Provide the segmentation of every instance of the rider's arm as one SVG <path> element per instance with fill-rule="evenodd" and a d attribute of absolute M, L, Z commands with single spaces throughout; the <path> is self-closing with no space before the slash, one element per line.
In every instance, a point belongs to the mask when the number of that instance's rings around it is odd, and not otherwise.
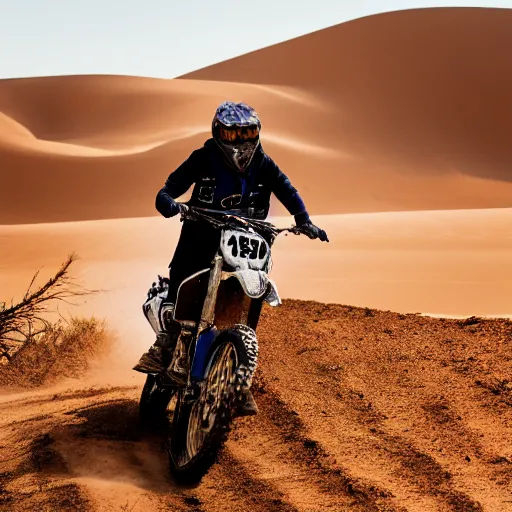
<path fill-rule="evenodd" d="M 298 192 L 293 186 L 288 178 L 271 159 L 267 156 L 269 160 L 271 183 L 271 190 L 279 201 L 283 204 L 290 214 L 294 216 L 296 224 L 299 226 L 309 221 L 309 216 L 304 203 Z"/>
<path fill-rule="evenodd" d="M 168 177 L 163 188 L 157 193 L 155 207 L 165 217 L 170 217 L 179 213 L 179 207 L 175 199 L 185 193 L 192 185 L 195 181 L 197 172 L 201 167 L 202 161 L 202 150 L 196 150 L 174 171 Z"/>
<path fill-rule="evenodd" d="M 290 214 L 294 215 L 296 224 L 300 231 L 307 235 L 310 239 L 318 238 L 322 241 L 329 242 L 326 232 L 316 226 L 311 222 L 307 211 L 303 201 L 297 191 L 292 185 L 289 179 L 267 155 L 268 161 L 270 167 L 271 185 L 271 189 L 279 201 L 286 207 Z"/>

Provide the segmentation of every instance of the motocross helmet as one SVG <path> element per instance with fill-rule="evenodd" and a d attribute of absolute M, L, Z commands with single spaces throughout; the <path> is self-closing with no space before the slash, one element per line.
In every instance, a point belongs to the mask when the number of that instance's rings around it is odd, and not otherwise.
<path fill-rule="evenodd" d="M 257 114 L 254 109 L 244 103 L 224 102 L 217 108 L 212 123 L 212 134 L 215 141 L 228 158 L 240 172 L 244 172 L 250 164 L 259 144 L 259 133 L 261 128 L 261 124 Z"/>

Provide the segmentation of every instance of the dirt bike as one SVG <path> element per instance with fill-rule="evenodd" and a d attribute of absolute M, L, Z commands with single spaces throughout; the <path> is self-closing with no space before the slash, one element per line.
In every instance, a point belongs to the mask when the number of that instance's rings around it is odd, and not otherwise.
<path fill-rule="evenodd" d="M 171 401 L 175 401 L 173 417 L 168 438 L 168 449 L 171 472 L 177 481 L 183 483 L 197 483 L 210 468 L 227 437 L 237 404 L 245 387 L 250 387 L 258 359 L 258 343 L 255 332 L 264 301 L 275 307 L 281 304 L 275 284 L 268 276 L 272 266 L 271 247 L 278 234 L 283 232 L 300 233 L 296 227 L 278 229 L 271 223 L 249 218 L 236 211 L 225 212 L 189 207 L 180 219 L 207 223 L 220 231 L 220 244 L 210 267 L 191 275 L 180 284 L 175 304 L 165 303 L 168 281 L 161 278 L 154 294 L 143 305 L 144 314 L 159 337 L 173 332 L 177 341 L 164 362 L 167 369 L 163 374 L 149 374 L 142 392 L 139 411 L 141 419 L 150 422 L 166 417 Z M 172 369 L 177 357 L 186 361 L 187 374 L 181 376 Z"/>

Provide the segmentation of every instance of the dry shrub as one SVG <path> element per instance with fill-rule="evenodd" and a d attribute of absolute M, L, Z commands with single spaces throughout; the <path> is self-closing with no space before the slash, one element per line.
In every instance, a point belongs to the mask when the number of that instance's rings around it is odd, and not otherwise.
<path fill-rule="evenodd" d="M 35 273 L 21 301 L 17 303 L 12 302 L 8 307 L 6 302 L 0 302 L 0 357 L 9 361 L 16 351 L 22 346 L 30 342 L 51 328 L 51 324 L 42 316 L 51 310 L 52 305 L 61 302 L 71 303 L 70 299 L 76 297 L 90 294 L 96 292 L 92 290 L 87 290 L 78 284 L 68 273 L 69 267 L 78 257 L 73 253 L 69 256 L 55 275 L 33 292 L 32 288 L 38 276 L 39 271 Z"/>
<path fill-rule="evenodd" d="M 93 293 L 93 290 L 86 290 L 76 283 L 68 273 L 69 266 L 78 258 L 72 253 L 53 277 L 33 292 L 32 287 L 38 275 L 36 273 L 21 301 L 15 304 L 0 303 L 0 385 L 31 387 L 52 383 L 61 378 L 77 378 L 85 374 L 90 367 L 111 346 L 111 338 L 104 323 L 94 318 L 73 318 L 66 322 L 51 323 L 44 317 L 55 303 L 63 302 L 70 303 L 68 299 Z"/>
<path fill-rule="evenodd" d="M 9 386 L 34 387 L 53 383 L 64 378 L 78 378 L 82 376 L 100 359 L 106 354 L 111 347 L 112 337 L 104 323 L 94 318 L 72 318 L 66 326 L 61 323 L 49 325 L 45 332 L 36 339 L 23 345 L 12 357 L 10 362 L 0 366 L 0 385 Z"/>

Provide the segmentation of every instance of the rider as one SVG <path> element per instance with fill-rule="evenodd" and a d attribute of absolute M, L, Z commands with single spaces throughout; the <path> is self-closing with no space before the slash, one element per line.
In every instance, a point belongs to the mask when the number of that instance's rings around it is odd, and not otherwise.
<path fill-rule="evenodd" d="M 256 111 L 245 103 L 224 102 L 217 108 L 212 123 L 212 136 L 173 172 L 169 176 L 156 198 L 156 208 L 166 219 L 189 209 L 185 204 L 174 201 L 194 184 L 192 195 L 187 205 L 217 210 L 241 210 L 247 216 L 261 220 L 267 218 L 272 192 L 294 217 L 298 229 L 310 238 L 329 242 L 326 233 L 312 223 L 302 199 L 287 177 L 264 151 L 259 138 L 261 124 Z M 190 275 L 210 266 L 220 241 L 220 232 L 205 224 L 185 220 L 175 252 L 170 264 L 168 302 L 174 303 L 180 283 Z M 159 338 L 133 369 L 146 373 L 162 372 L 162 342 Z M 256 406 L 249 390 L 246 404 L 247 414 L 253 414 Z"/>

